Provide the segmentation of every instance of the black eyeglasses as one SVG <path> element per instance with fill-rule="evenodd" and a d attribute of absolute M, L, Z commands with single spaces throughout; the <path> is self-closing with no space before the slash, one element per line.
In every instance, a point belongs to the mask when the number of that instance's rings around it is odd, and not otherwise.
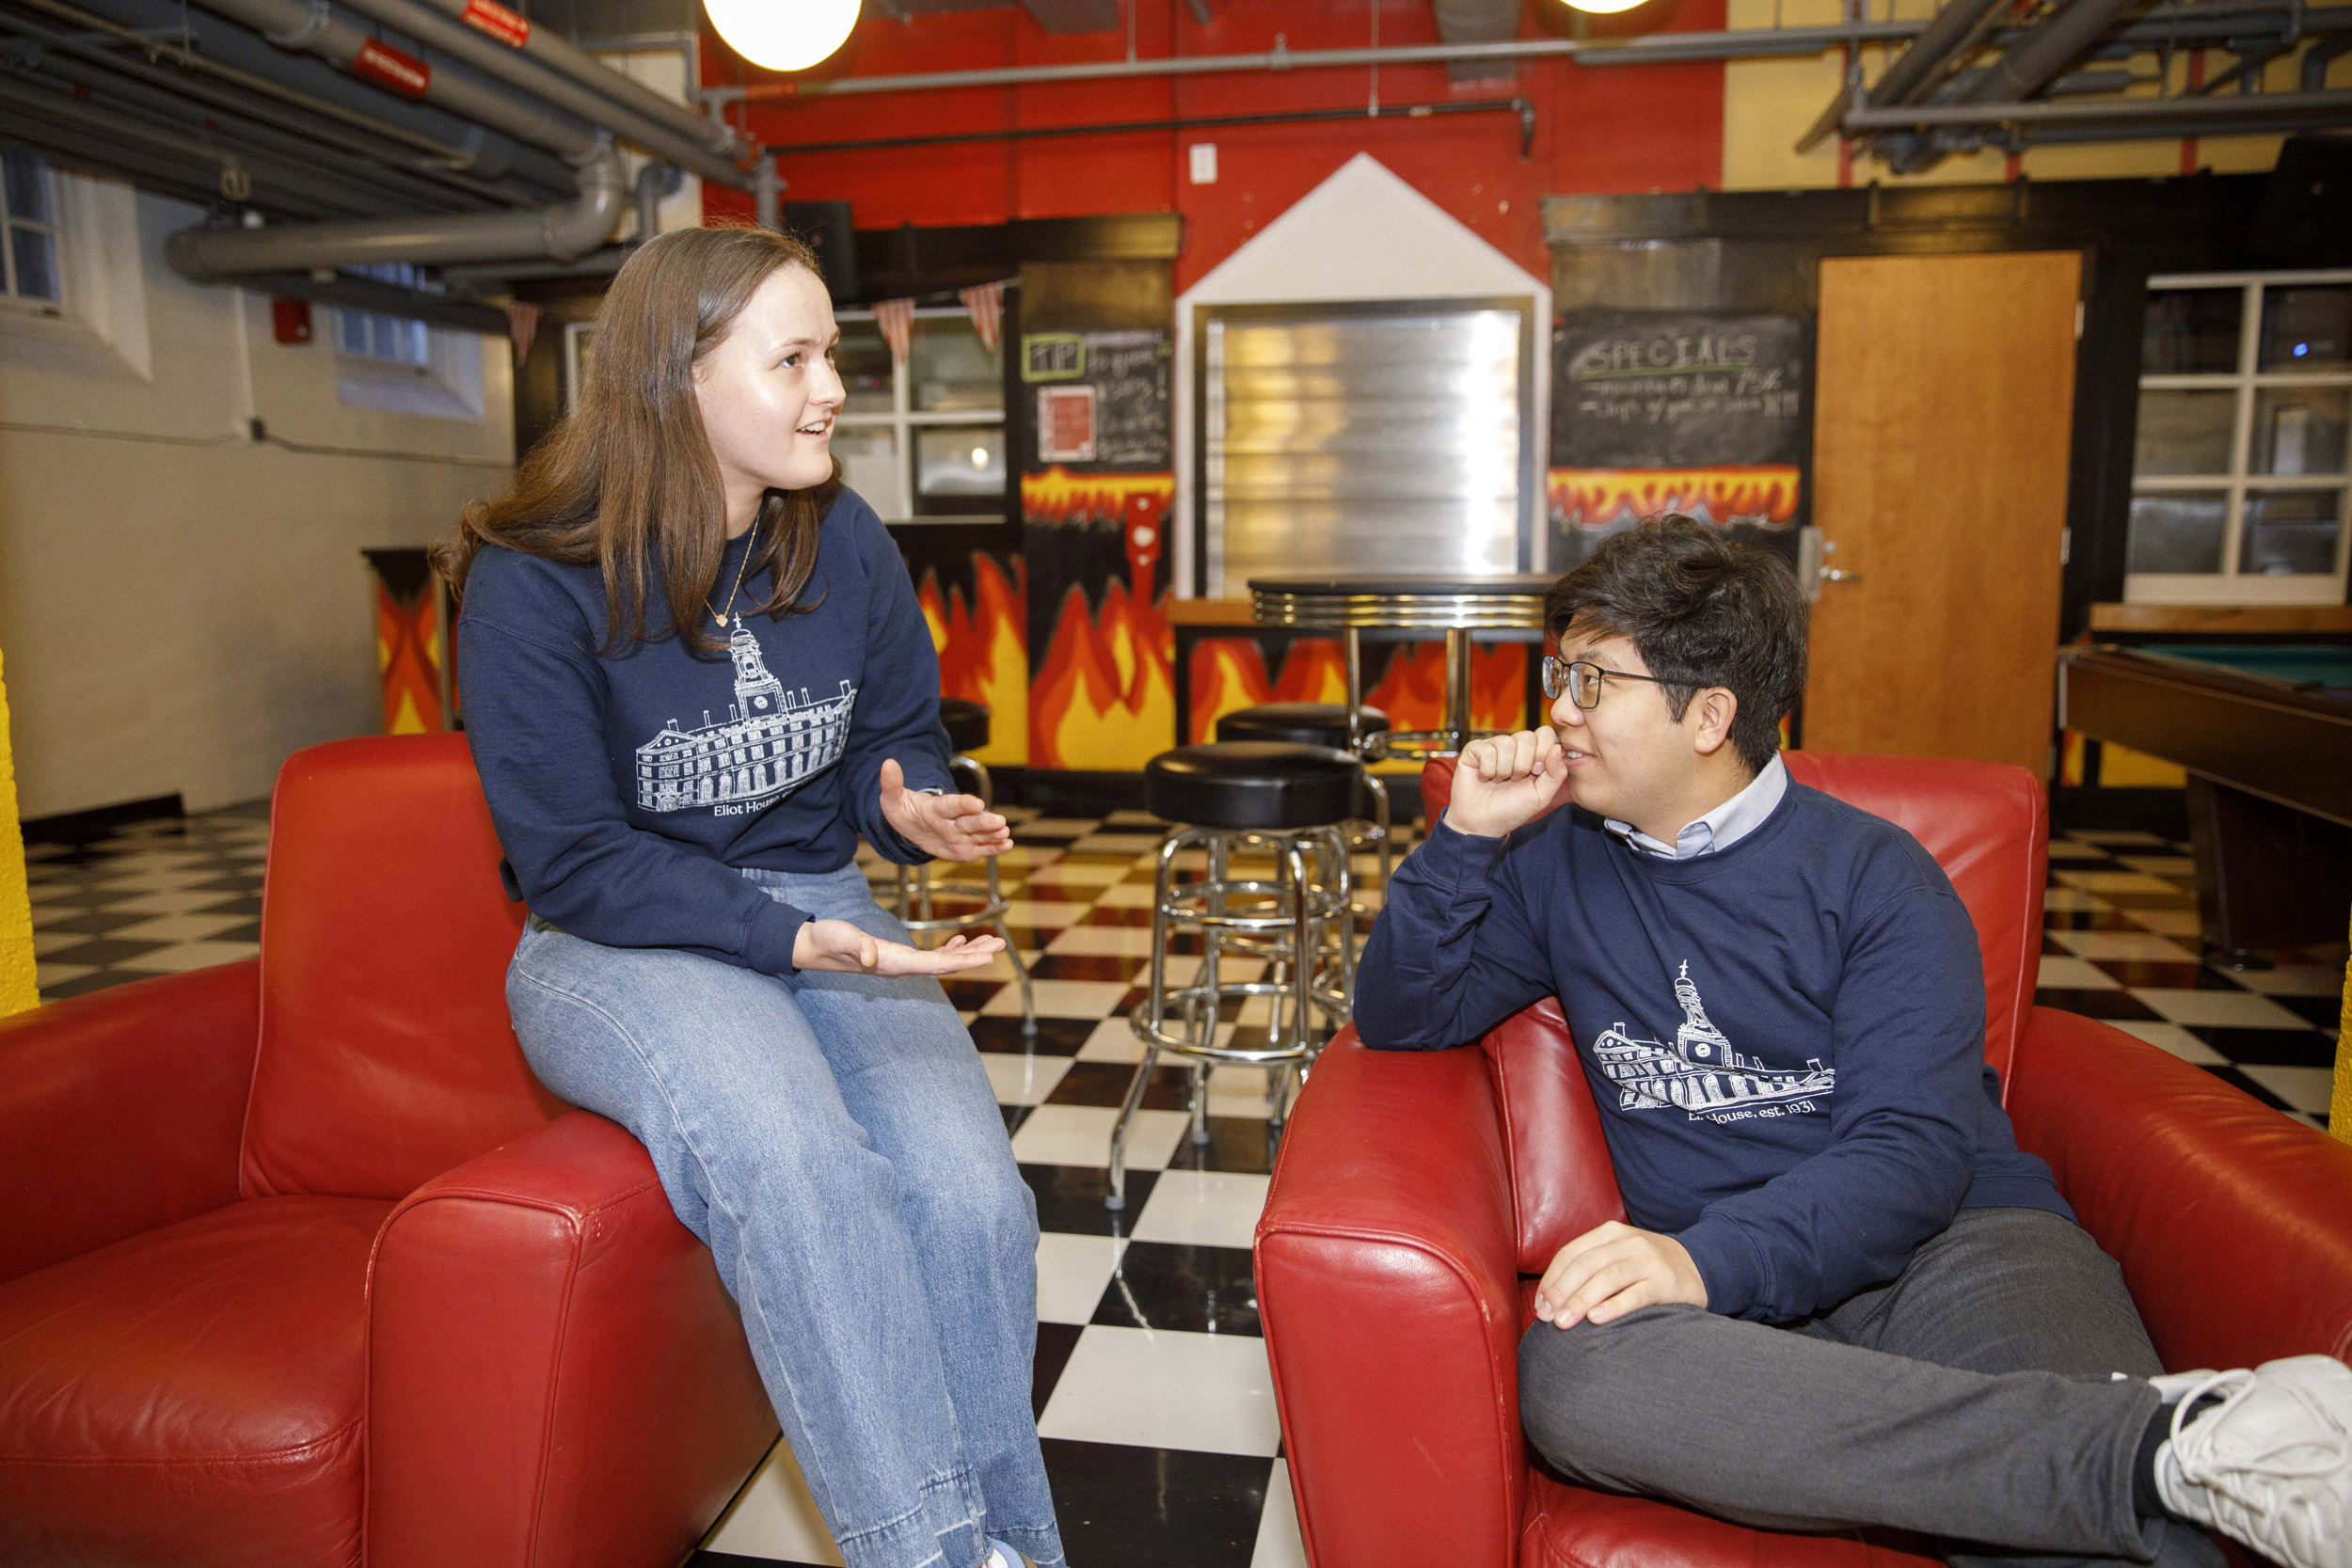
<path fill-rule="evenodd" d="M 1600 699 L 1604 678 L 1639 681 L 1661 685 L 1680 684 L 1655 677 L 1608 670 L 1588 661 L 1567 661 L 1548 654 L 1543 659 L 1541 669 L 1542 689 L 1548 700 L 1556 700 L 1565 689 L 1578 709 L 1590 710 L 1596 707 Z"/>

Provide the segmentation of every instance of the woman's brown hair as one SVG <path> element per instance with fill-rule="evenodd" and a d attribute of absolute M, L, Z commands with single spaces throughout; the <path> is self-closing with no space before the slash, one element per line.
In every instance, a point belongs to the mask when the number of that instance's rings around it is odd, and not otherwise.
<path fill-rule="evenodd" d="M 483 546 L 497 545 L 553 562 L 601 567 L 608 609 L 607 654 L 646 641 L 647 575 L 656 559 L 667 599 L 668 624 L 652 633 L 655 641 L 679 631 L 697 651 L 716 652 L 724 645 L 703 626 L 702 606 L 714 588 L 725 542 L 723 486 L 695 397 L 693 367 L 721 341 L 758 287 L 781 266 L 819 267 L 810 246 L 791 236 L 748 226 L 672 230 L 643 245 L 619 270 L 597 313 L 593 340 L 593 369 L 577 407 L 525 456 L 505 494 L 467 506 L 455 539 L 436 547 L 434 559 L 461 600 L 469 568 Z M 755 524 L 761 533 L 749 572 L 771 571 L 773 590 L 760 610 L 772 616 L 815 608 L 797 603 L 817 562 L 818 525 L 842 488 L 837 462 L 830 481 L 810 490 L 767 492 Z"/>

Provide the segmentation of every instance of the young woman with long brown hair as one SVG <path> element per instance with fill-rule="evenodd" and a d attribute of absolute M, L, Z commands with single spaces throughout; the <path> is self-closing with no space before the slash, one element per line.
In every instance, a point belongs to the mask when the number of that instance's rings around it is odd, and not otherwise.
<path fill-rule="evenodd" d="M 1058 1568 L 1064 1562 L 1030 1406 L 1038 1225 L 975 1045 L 933 976 L 987 963 L 1003 944 L 993 936 L 923 952 L 873 899 L 852 857 L 860 835 L 890 861 L 974 860 L 1010 847 L 1006 820 L 950 788 L 933 646 L 903 563 L 874 512 L 840 483 L 827 440 L 845 394 L 831 359 L 837 331 L 810 250 L 758 229 L 714 229 L 660 235 L 625 263 L 601 307 L 583 404 L 525 460 L 508 495 L 470 508 L 442 563 L 463 599 L 456 639 L 468 732 L 503 850 L 508 891 L 532 910 L 507 979 L 510 1010 L 527 1058 L 553 1092 L 624 1124 L 648 1148 L 679 1219 L 710 1244 L 792 1449 L 850 1568 Z"/>

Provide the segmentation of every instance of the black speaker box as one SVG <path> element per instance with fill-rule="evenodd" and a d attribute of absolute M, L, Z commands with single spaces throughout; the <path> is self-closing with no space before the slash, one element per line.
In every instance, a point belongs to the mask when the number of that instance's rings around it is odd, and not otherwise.
<path fill-rule="evenodd" d="M 783 230 L 810 243 L 817 251 L 825 283 L 835 305 L 858 299 L 859 286 L 850 202 L 845 201 L 786 201 L 780 205 Z"/>
<path fill-rule="evenodd" d="M 2306 267 L 2334 267 L 2352 263 L 2352 136 L 2337 135 L 2301 135 L 2284 141 L 2248 243 L 2249 250 L 2262 260 Z"/>

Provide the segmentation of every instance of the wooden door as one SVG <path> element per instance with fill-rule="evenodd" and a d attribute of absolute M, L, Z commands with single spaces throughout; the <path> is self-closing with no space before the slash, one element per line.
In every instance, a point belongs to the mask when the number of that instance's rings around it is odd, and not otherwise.
<path fill-rule="evenodd" d="M 2069 462 L 2080 255 L 2066 252 L 1828 259 L 1822 263 L 1818 341 L 1814 523 L 1822 531 L 1823 578 L 1813 615 L 1803 739 L 1807 749 L 1999 760 L 2048 774 Z"/>

